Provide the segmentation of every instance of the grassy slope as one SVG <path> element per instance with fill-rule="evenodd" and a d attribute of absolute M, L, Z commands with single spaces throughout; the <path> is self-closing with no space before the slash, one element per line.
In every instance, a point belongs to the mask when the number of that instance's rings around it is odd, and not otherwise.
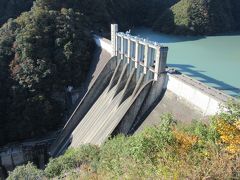
<path fill-rule="evenodd" d="M 23 166 L 17 168 L 10 174 L 9 179 L 14 179 L 28 176 L 37 177 L 41 174 L 47 178 L 62 177 L 69 179 L 160 179 L 240 179 L 240 103 L 231 103 L 228 107 L 229 113 L 224 113 L 214 116 L 210 125 L 207 125 L 196 121 L 189 125 L 183 124 L 177 124 L 170 115 L 161 116 L 161 123 L 157 126 L 146 129 L 140 133 L 129 137 L 120 135 L 111 139 L 100 147 L 88 145 L 75 149 L 69 149 L 64 155 L 50 161 L 47 165 L 45 171 L 38 170 L 31 165 Z"/>

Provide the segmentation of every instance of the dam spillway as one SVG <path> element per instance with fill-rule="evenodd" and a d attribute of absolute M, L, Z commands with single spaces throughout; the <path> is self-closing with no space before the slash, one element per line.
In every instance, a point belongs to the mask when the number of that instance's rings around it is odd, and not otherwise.
<path fill-rule="evenodd" d="M 71 147 L 77 147 L 83 144 L 93 144 L 98 145 L 102 144 L 105 140 L 114 130 L 128 109 L 131 104 L 132 99 L 133 100 L 134 96 L 133 92 L 128 94 L 130 96 L 124 97 L 127 89 L 121 90 L 117 93 L 119 86 L 117 84 L 109 90 L 110 87 L 107 87 L 91 108 L 83 119 L 76 128 L 73 133 L 73 137 L 76 136 L 71 143 Z M 125 82 L 119 81 L 123 84 Z M 129 76 L 129 80 L 132 78 Z M 127 98 L 124 100 L 123 102 L 123 98 Z M 91 129 L 91 131 L 88 130 Z"/>
<path fill-rule="evenodd" d="M 100 145 L 105 142 L 112 133 L 117 130 L 122 133 L 127 134 L 133 127 L 144 115 L 159 98 L 163 90 L 166 76 L 165 70 L 168 48 L 164 47 L 157 43 L 150 42 L 140 38 L 134 37 L 128 34 L 118 33 L 117 25 L 112 25 L 112 36 L 113 56 L 108 62 L 95 81 L 76 108 L 70 117 L 67 123 L 60 133 L 56 140 L 50 148 L 50 155 L 54 157 L 60 155 L 69 147 L 78 147 L 84 144 L 91 144 Z"/>

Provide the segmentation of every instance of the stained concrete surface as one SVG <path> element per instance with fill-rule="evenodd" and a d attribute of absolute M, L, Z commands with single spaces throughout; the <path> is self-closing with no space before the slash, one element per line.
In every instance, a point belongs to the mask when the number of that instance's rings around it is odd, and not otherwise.
<path fill-rule="evenodd" d="M 167 90 L 164 95 L 162 99 L 156 106 L 139 127 L 137 130 L 137 132 L 142 130 L 146 127 L 157 125 L 159 124 L 161 119 L 160 120 L 161 115 L 168 113 L 171 113 L 175 119 L 182 122 L 186 122 L 188 123 L 195 119 L 202 119 L 206 120 L 208 118 L 203 116 L 202 112 L 198 109 L 194 107 L 184 99 L 180 98 L 172 92 L 168 90 Z M 110 58 L 111 56 L 108 52 L 104 50 L 98 49 L 96 52 L 93 63 L 92 62 L 90 73 L 89 71 L 88 79 L 86 82 L 86 84 L 88 88 L 89 89 L 96 78 L 99 74 Z"/>
<path fill-rule="evenodd" d="M 164 95 L 162 99 L 147 117 L 142 123 L 139 127 L 136 132 L 142 131 L 144 128 L 153 126 L 159 124 L 161 120 L 160 117 L 165 114 L 170 113 L 173 115 L 174 119 L 179 120 L 177 121 L 189 123 L 193 120 L 197 120 L 202 119 L 206 120 L 207 117 L 203 117 L 202 113 L 199 109 L 195 108 L 190 104 L 183 99 L 178 97 L 172 92 L 168 90 L 167 90 Z"/>

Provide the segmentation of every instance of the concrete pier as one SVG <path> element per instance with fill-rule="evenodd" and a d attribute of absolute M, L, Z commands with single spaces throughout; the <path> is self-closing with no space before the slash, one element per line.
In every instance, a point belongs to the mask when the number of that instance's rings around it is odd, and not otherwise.
<path fill-rule="evenodd" d="M 116 24 L 115 24 L 111 26 L 112 28 L 112 42 L 114 46 L 111 47 L 115 48 L 115 50 L 111 50 L 115 53 L 114 55 L 128 63 L 133 64 L 134 62 L 135 67 L 137 70 L 137 78 L 139 78 L 141 73 L 146 74 L 148 79 L 154 79 L 156 82 L 159 78 L 161 73 L 164 73 L 166 65 L 167 56 L 168 48 L 163 46 L 158 43 L 149 41 L 145 39 L 139 38 L 131 35 L 116 31 L 118 28 Z M 115 37 L 114 39 L 114 35 L 115 33 Z"/>

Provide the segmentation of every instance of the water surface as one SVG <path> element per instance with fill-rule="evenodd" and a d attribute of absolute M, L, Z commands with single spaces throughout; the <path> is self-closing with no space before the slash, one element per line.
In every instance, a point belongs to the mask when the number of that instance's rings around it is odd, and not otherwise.
<path fill-rule="evenodd" d="M 168 60 L 168 66 L 175 68 L 179 70 L 183 73 L 211 86 L 223 91 L 230 95 L 235 96 L 240 96 L 240 33 L 236 35 L 207 36 L 179 36 L 169 35 L 153 32 L 152 30 L 145 28 L 137 28 L 132 31 L 132 34 L 154 41 L 158 42 L 169 47 Z"/>

